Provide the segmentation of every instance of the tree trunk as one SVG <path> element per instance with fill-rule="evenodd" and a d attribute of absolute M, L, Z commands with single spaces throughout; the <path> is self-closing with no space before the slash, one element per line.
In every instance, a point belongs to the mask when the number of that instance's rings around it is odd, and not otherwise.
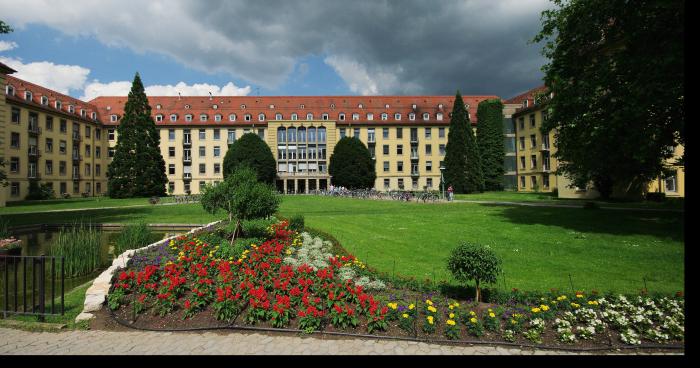
<path fill-rule="evenodd" d="M 236 225 L 234 229 L 230 244 L 232 247 L 234 243 L 234 241 L 239 231 L 240 226 L 241 222 L 240 219 L 236 219 Z"/>
<path fill-rule="evenodd" d="M 481 295 L 480 286 L 478 281 L 476 281 L 476 301 L 477 303 L 481 302 Z"/>

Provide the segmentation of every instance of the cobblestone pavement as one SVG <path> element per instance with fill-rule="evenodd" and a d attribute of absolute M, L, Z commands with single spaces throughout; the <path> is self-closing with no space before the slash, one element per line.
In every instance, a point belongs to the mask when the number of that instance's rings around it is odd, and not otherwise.
<path fill-rule="evenodd" d="M 263 334 L 234 332 L 220 333 L 208 332 L 198 333 L 148 332 L 139 331 L 127 332 L 118 332 L 94 330 L 86 331 L 42 332 L 30 332 L 14 329 L 0 328 L 0 355 L 19 354 L 100 354 L 176 354 L 180 355 L 199 354 L 296 354 L 304 355 L 317 354 L 323 355 L 342 354 L 375 355 L 379 354 L 482 355 L 521 355 L 572 354 L 568 352 L 511 348 L 488 346 L 466 346 L 430 344 L 417 342 L 362 339 L 325 339 L 313 337 L 285 336 L 272 336 Z"/>

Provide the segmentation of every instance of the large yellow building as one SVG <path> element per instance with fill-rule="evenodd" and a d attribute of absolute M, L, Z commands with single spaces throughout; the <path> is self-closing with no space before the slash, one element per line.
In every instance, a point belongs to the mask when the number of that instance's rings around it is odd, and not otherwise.
<path fill-rule="evenodd" d="M 548 118 L 548 102 L 551 95 L 547 93 L 545 86 L 540 86 L 508 100 L 506 104 L 520 104 L 512 116 L 516 126 L 516 144 L 518 191 L 527 192 L 551 192 L 556 190 L 559 198 L 595 198 L 600 195 L 590 183 L 585 189 L 577 187 L 565 176 L 556 173 L 558 164 L 557 160 L 553 157 L 556 152 L 555 131 L 551 131 L 545 134 L 541 132 L 542 123 Z M 659 178 L 651 182 L 647 188 L 647 192 L 663 192 L 668 197 L 684 197 L 684 165 L 674 165 L 675 175 L 665 178 Z M 682 156 L 684 147 L 679 146 L 675 148 L 673 161 Z"/>
<path fill-rule="evenodd" d="M 336 142 L 346 136 L 357 137 L 368 147 L 376 165 L 375 190 L 437 190 L 440 182 L 440 168 L 443 163 L 454 96 L 247 96 L 173 97 L 151 96 L 149 102 L 161 138 L 160 147 L 166 166 L 169 194 L 199 193 L 204 184 L 222 181 L 223 160 L 229 145 L 245 133 L 255 133 L 266 141 L 278 162 L 277 189 L 285 193 L 304 193 L 330 187 L 328 164 Z M 84 102 L 8 75 L 14 71 L 5 67 L 0 73 L 4 93 L 0 102 L 0 157 L 5 157 L 9 186 L 0 190 L 0 203 L 25 199 L 31 179 L 50 184 L 57 195 L 101 195 L 107 191 L 106 171 L 118 140 L 117 127 L 123 114 L 126 97 L 101 97 Z M 463 96 L 472 124 L 476 125 L 476 108 L 481 101 L 499 97 L 488 96 Z"/>

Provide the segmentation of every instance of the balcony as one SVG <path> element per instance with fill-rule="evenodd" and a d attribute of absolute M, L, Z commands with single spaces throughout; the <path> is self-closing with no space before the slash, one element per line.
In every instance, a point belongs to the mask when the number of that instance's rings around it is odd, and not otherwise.
<path fill-rule="evenodd" d="M 28 175 L 28 179 L 40 179 L 40 175 L 35 169 L 33 170 L 29 170 Z"/>
<path fill-rule="evenodd" d="M 411 170 L 411 176 L 414 177 L 418 177 L 419 175 L 419 171 L 417 170 Z"/>
<path fill-rule="evenodd" d="M 410 159 L 413 160 L 418 160 L 419 158 L 419 156 L 417 152 L 411 152 Z"/>
<path fill-rule="evenodd" d="M 191 147 L 190 146 L 192 145 L 192 141 L 190 139 L 186 137 L 184 141 L 183 139 L 183 146 Z"/>
<path fill-rule="evenodd" d="M 543 143 L 541 147 L 541 151 L 549 151 L 550 149 L 549 144 Z"/>
<path fill-rule="evenodd" d="M 374 136 L 370 136 L 369 138 L 368 136 L 368 143 L 372 143 L 372 144 L 376 143 L 376 140 Z"/>
<path fill-rule="evenodd" d="M 183 176 L 183 180 L 189 181 L 192 180 L 192 174 L 190 173 L 184 173 Z"/>
<path fill-rule="evenodd" d="M 227 145 L 229 145 L 233 144 L 236 140 L 237 139 L 229 137 L 227 140 Z"/>
<path fill-rule="evenodd" d="M 75 180 L 80 180 L 80 175 L 79 173 L 75 173 L 75 171 L 72 175 L 72 179 Z"/>
<path fill-rule="evenodd" d="M 416 136 L 411 136 L 410 139 L 410 143 L 413 144 L 418 144 L 418 137 Z"/>
<path fill-rule="evenodd" d="M 192 160 L 191 156 L 183 156 L 183 163 L 189 164 L 193 161 Z"/>
<path fill-rule="evenodd" d="M 72 160 L 74 161 L 78 161 L 82 160 L 82 156 L 80 154 L 74 153 L 72 155 Z"/>
<path fill-rule="evenodd" d="M 82 139 L 79 133 L 77 132 L 73 132 L 72 135 L 72 140 L 76 142 L 78 142 L 82 140 Z"/>
<path fill-rule="evenodd" d="M 37 135 L 41 133 L 41 128 L 36 124 L 31 124 L 28 126 L 28 130 L 29 134 L 36 135 Z"/>
<path fill-rule="evenodd" d="M 550 165 L 543 165 L 542 170 L 543 173 L 547 173 L 551 172 L 551 168 Z"/>
<path fill-rule="evenodd" d="M 38 150 L 37 146 L 31 145 L 33 146 L 29 146 L 28 151 L 28 156 L 31 158 L 37 158 L 41 156 L 40 154 L 40 150 Z"/>

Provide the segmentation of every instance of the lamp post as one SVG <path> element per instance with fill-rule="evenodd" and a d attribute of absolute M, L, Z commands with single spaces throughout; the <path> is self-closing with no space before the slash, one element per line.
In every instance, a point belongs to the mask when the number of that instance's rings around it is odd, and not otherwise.
<path fill-rule="evenodd" d="M 444 166 L 441 166 L 439 169 L 441 173 L 441 178 L 442 196 L 443 201 L 445 198 L 444 179 L 443 172 L 445 168 Z"/>

